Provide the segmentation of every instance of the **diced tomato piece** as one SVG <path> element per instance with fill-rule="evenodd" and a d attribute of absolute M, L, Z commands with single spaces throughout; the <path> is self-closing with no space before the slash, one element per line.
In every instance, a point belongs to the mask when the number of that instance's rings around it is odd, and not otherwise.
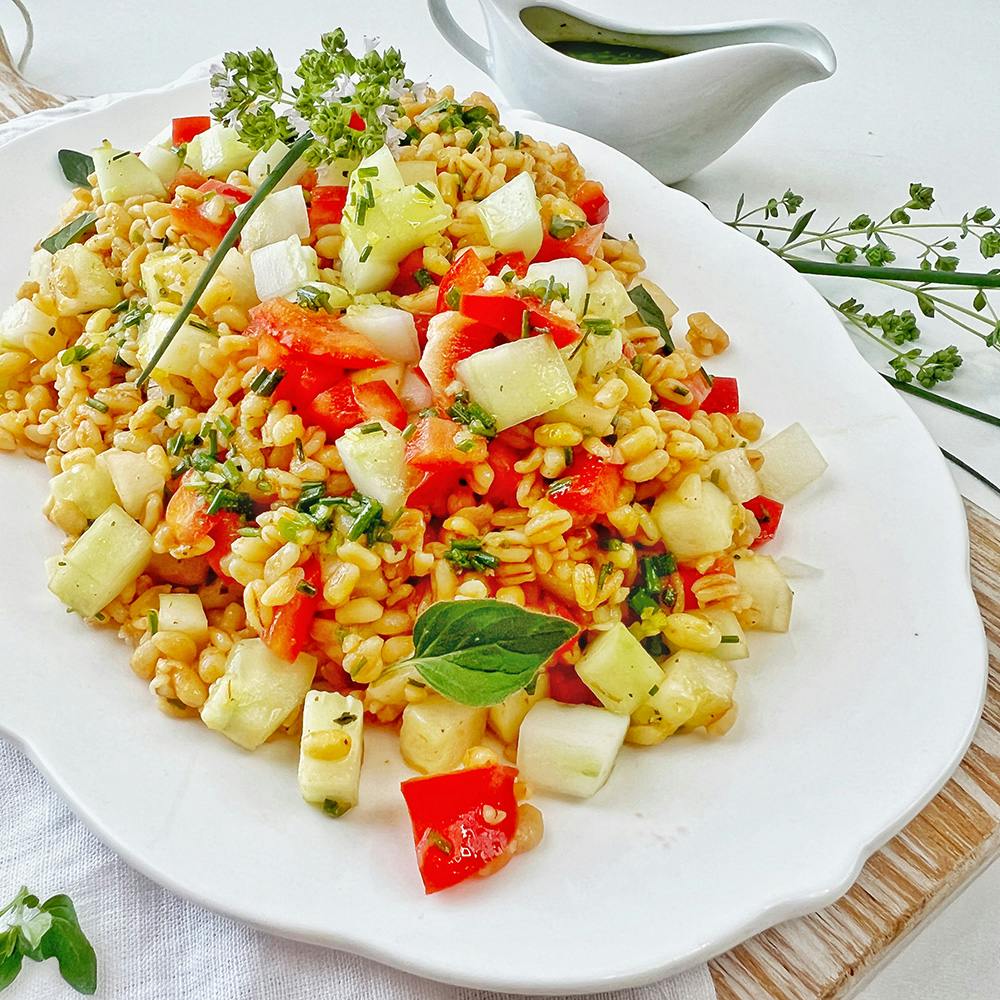
<path fill-rule="evenodd" d="M 495 331 L 458 314 L 450 313 L 438 313 L 432 320 L 428 328 L 428 337 L 419 365 L 427 379 L 436 398 L 444 402 L 447 398 L 447 388 L 455 380 L 455 365 L 462 360 L 494 345 L 497 335 Z"/>
<path fill-rule="evenodd" d="M 618 506 L 618 493 L 622 480 L 620 469 L 586 452 L 575 458 L 557 487 L 550 491 L 549 496 L 553 503 L 576 514 L 591 515 L 607 513 Z"/>
<path fill-rule="evenodd" d="M 312 592 L 297 591 L 290 601 L 274 609 L 273 617 L 262 637 L 265 644 L 278 656 L 288 662 L 294 662 L 309 640 L 311 628 L 322 589 L 321 563 L 316 556 L 312 556 L 303 566 L 305 577 L 303 582 Z"/>
<path fill-rule="evenodd" d="M 321 225 L 338 224 L 342 221 L 343 211 L 346 204 L 348 188 L 344 186 L 321 185 L 313 188 L 308 211 L 309 222 L 311 230 L 315 232 Z"/>
<path fill-rule="evenodd" d="M 497 506 L 514 508 L 519 507 L 516 494 L 522 478 L 521 474 L 515 471 L 514 464 L 522 458 L 512 446 L 503 441 L 495 440 L 489 445 L 488 460 L 494 472 L 494 478 L 486 497 L 488 501 Z"/>
<path fill-rule="evenodd" d="M 542 262 L 569 257 L 573 257 L 586 264 L 595 257 L 600 245 L 604 230 L 603 225 L 581 227 L 567 239 L 557 239 L 546 232 L 539 253 L 533 258 L 534 262 Z"/>
<path fill-rule="evenodd" d="M 392 294 L 400 296 L 415 294 L 422 290 L 422 287 L 415 277 L 415 273 L 423 268 L 423 247 L 414 250 L 404 258 L 400 264 L 397 276 L 389 290 Z"/>
<path fill-rule="evenodd" d="M 761 531 L 751 547 L 758 547 L 774 537 L 780 522 L 783 510 L 783 504 L 761 494 L 743 503 L 744 507 L 752 513 L 760 526 Z"/>
<path fill-rule="evenodd" d="M 578 675 L 573 664 L 554 659 L 546 668 L 549 684 L 549 696 L 554 700 L 567 704 L 585 704 L 600 707 L 601 703 L 591 690 Z M 576 644 L 578 639 L 574 638 L 571 643 Z"/>
<path fill-rule="evenodd" d="M 589 223 L 594 226 L 604 223 L 608 218 L 610 206 L 609 201 L 600 182 L 592 180 L 585 180 L 575 192 L 572 199 L 584 212 Z"/>
<path fill-rule="evenodd" d="M 175 147 L 188 143 L 196 136 L 206 131 L 211 127 L 212 119 L 208 116 L 175 117 L 172 121 L 172 142 Z"/>
<path fill-rule="evenodd" d="M 738 383 L 735 378 L 720 376 L 715 376 L 712 380 L 712 385 L 708 395 L 701 401 L 701 409 L 709 413 L 715 412 L 730 415 L 739 412 L 740 404 Z"/>
<path fill-rule="evenodd" d="M 250 309 L 250 323 L 246 332 L 251 336 L 268 335 L 283 348 L 288 362 L 304 366 L 314 364 L 350 369 L 359 369 L 378 366 L 387 360 L 366 337 L 343 324 L 339 319 L 323 311 L 312 311 L 281 298 L 274 298 Z"/>
<path fill-rule="evenodd" d="M 545 306 L 529 304 L 529 323 L 532 333 L 548 333 L 552 338 L 556 346 L 561 349 L 577 342 L 581 336 L 580 329 L 573 320 L 558 316 Z"/>
<path fill-rule="evenodd" d="M 683 589 L 684 598 L 683 611 L 698 610 L 699 604 L 693 590 L 693 585 L 704 576 L 712 574 L 734 574 L 734 566 L 732 557 L 721 556 L 712 563 L 703 574 L 690 565 L 679 565 L 677 570 Z M 673 610 L 680 610 L 676 606 Z"/>
<path fill-rule="evenodd" d="M 210 178 L 197 187 L 199 191 L 216 193 L 233 200 L 240 204 L 245 203 L 251 199 L 251 193 L 242 188 L 229 184 L 217 179 Z"/>
<path fill-rule="evenodd" d="M 663 406 L 668 409 L 681 414 L 689 419 L 697 410 L 702 408 L 702 403 L 709 395 L 712 388 L 706 373 L 702 369 L 681 381 L 688 390 L 689 394 L 689 402 L 682 404 L 670 399 L 663 401 Z"/>
<path fill-rule="evenodd" d="M 415 778 L 402 782 L 401 789 L 410 815 L 421 877 L 428 894 L 453 886 L 476 874 L 505 852 L 517 831 L 517 802 L 514 794 L 515 768 L 498 764 Z M 490 806 L 500 819 L 489 824 L 483 816 L 484 806 Z"/>
<path fill-rule="evenodd" d="M 460 293 L 472 292 L 481 288 L 489 273 L 487 268 L 472 250 L 465 250 L 453 263 L 440 282 L 438 292 L 437 309 L 438 313 L 453 307 L 447 301 L 449 292 L 454 288 Z"/>
<path fill-rule="evenodd" d="M 209 534 L 213 525 L 213 518 L 207 512 L 208 505 L 202 493 L 190 485 L 194 474 L 190 469 L 181 479 L 179 486 L 169 500 L 165 513 L 165 521 L 171 527 L 174 538 L 181 545 L 193 545 L 199 542 Z"/>
<path fill-rule="evenodd" d="M 353 110 L 347 126 L 356 131 L 366 131 L 366 123 L 363 117 L 356 111 Z"/>
<path fill-rule="evenodd" d="M 461 428 L 459 424 L 451 420 L 435 416 L 428 416 L 420 419 L 406 447 L 406 461 L 411 467 L 428 472 L 453 472 L 473 464 L 474 460 L 470 458 L 470 453 L 462 451 L 455 446 L 455 436 Z"/>
<path fill-rule="evenodd" d="M 444 517 L 448 514 L 448 499 L 460 486 L 464 470 L 452 469 L 438 472 L 425 472 L 420 475 L 419 470 L 414 470 L 417 477 L 415 487 L 411 490 L 405 506 L 429 511 L 433 516 Z"/>
<path fill-rule="evenodd" d="M 352 383 L 345 379 L 320 392 L 317 396 L 306 404 L 303 411 L 307 422 L 323 429 L 330 440 L 336 440 L 347 430 L 365 421 L 365 414 L 357 400 Z"/>
<path fill-rule="evenodd" d="M 217 519 L 209 532 L 215 543 L 214 547 L 207 553 L 209 563 L 217 575 L 226 579 L 232 579 L 221 569 L 221 559 L 232 552 L 232 544 L 238 535 L 238 531 L 242 522 L 238 514 L 230 511 L 224 511 L 212 516 Z"/>
<path fill-rule="evenodd" d="M 193 236 L 212 247 L 218 246 L 235 219 L 235 212 L 229 209 L 220 222 L 206 216 L 203 204 L 186 202 L 180 205 L 173 205 L 170 209 L 171 220 L 177 229 Z"/>
<path fill-rule="evenodd" d="M 509 292 L 467 292 L 461 296 L 459 310 L 462 315 L 484 324 L 501 333 L 509 339 L 521 338 L 524 322 L 523 317 L 529 307 L 527 301 Z"/>
<path fill-rule="evenodd" d="M 354 397 L 367 420 L 384 420 L 401 430 L 407 425 L 407 413 L 396 393 L 384 380 L 374 380 L 367 382 L 353 384 Z"/>
<path fill-rule="evenodd" d="M 488 268 L 490 275 L 499 275 L 506 268 L 510 268 L 519 280 L 523 279 L 526 274 L 528 266 L 528 262 L 524 254 L 519 251 L 498 256 L 492 265 Z"/>
<path fill-rule="evenodd" d="M 320 365 L 305 365 L 294 363 L 287 351 L 271 337 L 263 336 L 259 339 L 258 358 L 263 366 L 271 370 L 280 369 L 285 371 L 285 376 L 279 383 L 272 397 L 275 401 L 288 400 L 298 412 L 305 412 L 309 406 L 321 393 L 345 379 L 345 374 L 342 369 Z"/>
<path fill-rule="evenodd" d="M 186 166 L 182 166 L 167 187 L 169 194 L 172 198 L 178 187 L 183 186 L 197 188 L 205 182 L 206 178 L 190 168 Z"/>

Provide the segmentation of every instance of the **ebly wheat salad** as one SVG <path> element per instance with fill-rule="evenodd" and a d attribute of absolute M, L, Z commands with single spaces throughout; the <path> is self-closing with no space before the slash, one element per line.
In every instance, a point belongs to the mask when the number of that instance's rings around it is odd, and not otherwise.
<path fill-rule="evenodd" d="M 506 129 L 489 98 L 413 85 L 396 50 L 352 56 L 338 30 L 284 79 L 269 52 L 229 53 L 213 78 L 212 106 L 172 120 L 138 153 L 95 138 L 92 152 L 61 151 L 60 163 L 74 187 L 56 231 L 40 242 L 15 302 L 0 317 L 0 448 L 44 460 L 53 478 L 44 513 L 67 537 L 48 567 L 51 593 L 90 624 L 114 628 L 132 648 L 130 665 L 166 713 L 200 722 L 250 752 L 270 739 L 297 740 L 302 798 L 344 823 L 364 803 L 363 732 L 373 725 L 398 729 L 400 754 L 418 775 L 402 784 L 427 892 L 495 871 L 541 840 L 544 795 L 591 797 L 608 781 L 624 743 L 650 748 L 681 732 L 721 736 L 734 724 L 736 676 L 753 630 L 788 631 L 793 593 L 766 546 L 780 528 L 784 504 L 823 472 L 825 462 L 798 423 L 762 443 L 762 418 L 741 409 L 737 380 L 705 371 L 729 337 L 704 311 L 690 315 L 679 337 L 672 300 L 643 274 L 646 264 L 603 190 L 569 151 Z"/>

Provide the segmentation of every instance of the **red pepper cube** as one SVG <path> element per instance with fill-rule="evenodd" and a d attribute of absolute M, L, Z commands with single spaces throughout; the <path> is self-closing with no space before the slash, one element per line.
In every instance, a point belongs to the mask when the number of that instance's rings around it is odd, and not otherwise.
<path fill-rule="evenodd" d="M 712 381 L 711 390 L 701 403 L 701 409 L 709 414 L 715 412 L 730 415 L 739 412 L 740 404 L 739 390 L 737 379 L 723 376 L 715 376 Z"/>
<path fill-rule="evenodd" d="M 761 494 L 743 503 L 743 506 L 753 514 L 760 526 L 760 533 L 751 547 L 755 548 L 770 540 L 775 536 L 783 511 L 783 504 Z"/>

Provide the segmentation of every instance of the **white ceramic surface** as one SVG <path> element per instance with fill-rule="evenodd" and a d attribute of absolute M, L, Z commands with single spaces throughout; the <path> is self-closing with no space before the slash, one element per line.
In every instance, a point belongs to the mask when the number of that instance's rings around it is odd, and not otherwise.
<path fill-rule="evenodd" d="M 714 161 L 742 137 L 774 102 L 799 85 L 827 78 L 836 70 L 836 57 L 827 39 L 812 26 L 794 21 L 743 21 L 684 28 L 629 24 L 613 16 L 591 14 L 561 0 L 480 0 L 490 41 L 485 48 L 469 36 L 450 13 L 447 0 L 428 0 L 428 7 L 438 29 L 460 53 L 493 78 L 511 104 L 534 111 L 545 119 L 597 138 L 632 156 L 667 184 L 679 181 Z M 607 65 L 580 61 L 552 49 L 524 24 L 539 17 L 546 26 L 544 37 L 576 38 L 581 21 L 604 32 L 607 39 L 683 54 L 667 59 L 632 65 Z"/>
<path fill-rule="evenodd" d="M 548 825 L 544 844 L 496 877 L 426 899 L 421 892 L 397 781 L 407 775 L 389 736 L 375 736 L 368 745 L 362 806 L 338 823 L 306 808 L 297 797 L 291 744 L 274 744 L 250 756 L 193 723 L 177 723 L 158 714 L 113 636 L 86 630 L 45 592 L 43 561 L 59 540 L 37 511 L 44 495 L 44 469 L 20 458 L 5 457 L 7 570 L 0 581 L 0 632 L 7 646 L 0 667 L 0 728 L 22 743 L 79 812 L 126 860 L 183 895 L 278 933 L 352 950 L 445 981 L 527 992 L 583 991 L 650 981 L 726 948 L 767 925 L 825 905 L 847 888 L 865 857 L 926 803 L 961 757 L 979 714 L 985 675 L 985 646 L 967 575 L 964 515 L 942 460 L 914 416 L 851 349 L 815 291 L 766 251 L 714 222 L 697 202 L 664 188 L 637 166 L 595 141 L 531 121 L 523 127 L 542 138 L 570 141 L 592 175 L 604 180 L 612 201 L 611 232 L 634 232 L 650 261 L 649 269 L 686 312 L 704 307 L 732 333 L 734 347 L 715 368 L 740 375 L 745 405 L 764 413 L 772 430 L 799 419 L 811 430 L 832 467 L 823 481 L 790 504 L 775 551 L 823 568 L 822 575 L 798 582 L 793 631 L 789 636 L 755 636 L 753 661 L 740 672 L 741 720 L 725 740 L 678 737 L 657 750 L 625 750 L 608 786 L 586 804 L 538 797 Z M 66 190 L 54 164 L 58 147 L 84 148 L 101 138 L 136 146 L 171 116 L 203 108 L 207 89 L 201 84 L 136 97 L 32 134 L 0 150 L 0 170 L 17 181 L 20 197 L 6 208 L 7 238 L 0 252 L 0 294 L 6 299 L 19 283 L 28 254 Z"/>

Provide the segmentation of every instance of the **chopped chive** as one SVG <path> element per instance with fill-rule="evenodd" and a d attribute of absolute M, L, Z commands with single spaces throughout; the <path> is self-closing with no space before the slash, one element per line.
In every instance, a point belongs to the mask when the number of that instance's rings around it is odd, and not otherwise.
<path fill-rule="evenodd" d="M 366 423 L 359 428 L 359 432 L 363 434 L 368 434 L 380 432 L 384 432 L 382 425 L 376 421 L 374 422 Z"/>
<path fill-rule="evenodd" d="M 368 207 L 372 208 L 375 204 L 375 200 L 372 186 L 370 181 L 365 181 L 365 195 Z"/>
<path fill-rule="evenodd" d="M 445 296 L 445 301 L 451 310 L 457 310 L 460 305 L 460 293 L 458 289 L 453 287 L 448 290 Z"/>
<path fill-rule="evenodd" d="M 250 390 L 258 396 L 267 397 L 271 396 L 276 389 L 278 385 L 285 376 L 285 371 L 279 368 L 271 371 L 263 367 L 250 384 Z"/>
<path fill-rule="evenodd" d="M 368 243 L 362 250 L 359 256 L 359 261 L 363 263 L 369 258 L 372 252 L 372 246 Z"/>
<path fill-rule="evenodd" d="M 216 418 L 216 424 L 226 438 L 230 438 L 235 432 L 235 427 L 226 415 L 221 415 Z"/>
<path fill-rule="evenodd" d="M 355 218 L 356 225 L 364 225 L 367 212 L 367 203 L 363 200 L 358 203 Z"/>
<path fill-rule="evenodd" d="M 413 272 L 413 278 L 420 288 L 422 290 L 435 283 L 429 271 L 425 268 L 419 268 Z"/>
<path fill-rule="evenodd" d="M 93 397 L 87 397 L 84 401 L 85 404 L 94 409 L 102 413 L 107 413 L 109 408 L 107 404 L 100 400 Z"/>
<path fill-rule="evenodd" d="M 522 133 L 519 131 L 515 131 L 514 136 L 514 149 L 519 149 L 521 144 L 522 138 Z"/>
<path fill-rule="evenodd" d="M 573 481 L 573 477 L 565 477 L 554 481 L 548 486 L 547 493 L 550 496 L 557 496 L 567 491 L 572 485 Z"/>
<path fill-rule="evenodd" d="M 417 428 L 415 423 L 411 422 L 404 429 L 402 433 L 403 439 L 407 441 L 411 439 Z"/>
<path fill-rule="evenodd" d="M 125 311 L 129 306 L 130 300 L 126 298 L 121 301 L 111 308 L 111 313 L 116 314 Z"/>
<path fill-rule="evenodd" d="M 378 176 L 379 171 L 377 166 L 370 166 L 366 167 L 360 167 L 356 170 L 358 178 L 368 178 Z"/>
<path fill-rule="evenodd" d="M 335 818 L 343 816 L 350 808 L 350 806 L 344 805 L 333 799 L 328 798 L 324 800 L 322 808 L 324 813 Z"/>
<path fill-rule="evenodd" d="M 739 643 L 740 639 L 738 635 L 723 635 L 720 641 L 724 644 L 730 644 Z"/>
<path fill-rule="evenodd" d="M 418 182 L 415 186 L 424 196 L 433 201 L 435 196 L 434 196 L 433 192 L 422 183 Z"/>
<path fill-rule="evenodd" d="M 241 537 L 260 537 L 261 533 L 261 529 L 259 526 L 255 527 L 248 526 L 238 529 L 237 534 Z"/>
<path fill-rule="evenodd" d="M 473 134 L 467 147 L 467 152 L 471 153 L 475 151 L 482 141 L 483 135 L 480 131 L 473 132 Z"/>
<path fill-rule="evenodd" d="M 475 442 L 472 440 L 466 440 L 454 445 L 460 451 L 466 453 L 472 450 L 475 446 Z"/>
<path fill-rule="evenodd" d="M 429 842 L 443 853 L 447 855 L 451 855 L 454 849 L 452 844 L 438 831 L 432 829 L 427 832 L 427 838 Z"/>
<path fill-rule="evenodd" d="M 157 610 L 150 609 L 147 613 L 149 632 L 151 636 L 155 635 L 158 631 L 159 627 L 158 614 Z"/>
<path fill-rule="evenodd" d="M 527 309 L 522 313 L 521 334 L 522 338 L 528 337 L 530 333 L 530 317 L 529 312 Z"/>
<path fill-rule="evenodd" d="M 591 297 L 591 293 L 588 291 L 585 296 L 584 302 L 583 304 L 582 315 L 586 316 L 588 310 Z"/>
<path fill-rule="evenodd" d="M 307 596 L 315 596 L 317 593 L 317 589 L 312 585 L 303 580 L 303 581 L 298 584 L 297 591 Z"/>

